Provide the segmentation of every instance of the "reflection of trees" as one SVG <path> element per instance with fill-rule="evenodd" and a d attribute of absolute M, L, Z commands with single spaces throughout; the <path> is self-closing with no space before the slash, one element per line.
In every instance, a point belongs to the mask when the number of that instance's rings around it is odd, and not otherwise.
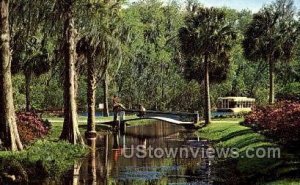
<path fill-rule="evenodd" d="M 120 139 L 119 135 L 115 134 L 107 134 L 99 141 L 97 142 L 101 142 L 100 150 L 96 152 L 101 154 L 99 156 L 98 154 L 95 158 L 97 162 L 99 173 L 97 177 L 98 182 L 100 182 L 105 185 L 110 184 L 112 184 L 112 182 L 116 182 L 111 178 L 112 173 L 118 171 L 118 164 L 117 166 L 115 159 L 115 155 L 118 148 L 119 150 L 120 144 Z"/>
<path fill-rule="evenodd" d="M 142 137 L 120 135 L 119 133 L 98 135 L 97 140 L 87 140 L 91 150 L 90 153 L 82 165 L 80 172 L 80 182 L 84 184 L 101 184 L 105 185 L 116 184 L 136 184 L 140 185 L 147 184 L 166 184 L 178 180 L 178 183 L 204 178 L 205 179 L 210 175 L 209 168 L 207 159 L 193 158 L 185 159 L 175 158 L 137 158 L 134 154 L 133 158 L 127 159 L 123 155 L 127 147 L 141 145 L 147 148 L 150 146 L 157 148 L 180 148 L 184 142 L 186 134 L 178 134 L 179 129 L 165 124 L 158 123 L 156 126 L 139 129 L 130 127 L 129 130 L 134 129 L 133 133 Z M 163 174 L 163 177 L 157 178 L 159 179 L 148 178 L 148 175 L 154 175 L 147 172 L 153 172 L 155 171 Z M 145 133 L 158 133 L 158 135 L 163 135 L 166 137 L 143 137 Z M 73 181 L 78 183 L 78 170 L 74 175 Z M 127 173 L 128 173 L 134 176 L 129 178 Z M 145 172 L 145 176 L 141 179 L 143 172 Z M 141 173 L 134 173 L 139 170 Z M 166 140 L 175 140 L 172 142 Z M 200 166 L 203 170 L 199 170 Z M 138 177 L 135 179 L 135 174 Z"/>
<path fill-rule="evenodd" d="M 72 185 L 78 185 L 79 183 L 80 171 L 82 163 L 82 161 L 76 161 L 73 168 L 73 174 Z"/>
<path fill-rule="evenodd" d="M 89 178 L 88 183 L 92 185 L 96 185 L 97 183 L 96 162 L 96 138 L 90 138 L 92 139 L 88 139 L 88 144 L 90 147 L 90 153 L 88 159 L 88 174 L 90 178 Z"/>

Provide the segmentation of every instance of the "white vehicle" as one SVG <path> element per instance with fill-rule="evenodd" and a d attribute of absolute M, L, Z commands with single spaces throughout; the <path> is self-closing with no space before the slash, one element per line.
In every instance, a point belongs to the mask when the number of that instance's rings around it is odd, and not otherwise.
<path fill-rule="evenodd" d="M 232 112 L 236 113 L 243 112 L 250 112 L 255 104 L 255 100 L 254 98 L 242 97 L 219 97 L 218 100 L 217 107 L 217 111 L 220 112 Z"/>

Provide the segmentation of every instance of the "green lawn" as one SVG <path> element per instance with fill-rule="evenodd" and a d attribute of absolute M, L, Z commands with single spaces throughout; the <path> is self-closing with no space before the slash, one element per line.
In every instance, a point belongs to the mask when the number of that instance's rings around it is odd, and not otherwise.
<path fill-rule="evenodd" d="M 63 117 L 43 117 L 44 120 L 48 120 L 49 122 L 54 123 L 59 122 L 57 123 L 62 123 L 64 119 Z M 96 121 L 97 123 L 101 123 L 106 122 L 113 121 L 113 117 L 111 116 L 107 117 L 96 117 Z M 81 124 L 87 123 L 87 117 L 85 116 L 79 116 L 78 118 L 78 122 Z M 135 115 L 129 115 L 124 117 L 126 118 L 124 119 L 133 119 L 138 117 Z"/>
<path fill-rule="evenodd" d="M 64 118 L 58 117 L 43 117 L 44 120 L 48 120 L 51 123 L 52 127 L 50 133 L 47 137 L 47 140 L 56 141 L 57 141 L 59 137 L 62 130 L 63 122 Z M 99 131 L 110 129 L 110 126 L 106 124 L 103 124 L 103 123 L 112 121 L 113 119 L 113 117 L 111 116 L 109 117 L 96 117 L 96 130 Z M 82 134 L 83 136 L 87 128 L 87 117 L 83 116 L 79 116 L 78 119 L 79 129 Z M 126 119 L 134 119 L 138 117 L 135 115 L 129 115 L 124 118 Z M 133 121 L 131 122 L 135 124 L 134 125 L 144 124 L 143 121 Z"/>
<path fill-rule="evenodd" d="M 238 120 L 226 120 L 222 120 L 214 121 L 209 125 L 201 129 L 200 129 L 198 133 L 200 137 L 213 141 L 214 146 L 217 148 L 235 148 L 239 154 L 239 158 L 235 159 L 237 163 L 237 167 L 240 172 L 247 177 L 250 177 L 258 174 L 262 176 L 269 176 L 271 172 L 275 172 L 278 176 L 283 175 L 298 169 L 296 169 L 287 164 L 288 163 L 288 159 L 284 161 L 282 158 L 286 158 L 286 154 L 281 150 L 281 158 L 270 158 L 266 157 L 262 158 L 257 157 L 249 158 L 246 157 L 246 151 L 252 150 L 255 152 L 263 148 L 267 151 L 273 149 L 280 148 L 279 146 L 269 141 L 267 138 L 260 134 L 255 132 L 251 129 L 247 127 L 240 125 L 239 122 L 244 121 L 240 119 Z M 290 180 L 284 180 L 288 185 Z M 291 180 L 291 184 L 293 184 L 294 180 Z M 297 182 L 300 184 L 300 181 Z"/>

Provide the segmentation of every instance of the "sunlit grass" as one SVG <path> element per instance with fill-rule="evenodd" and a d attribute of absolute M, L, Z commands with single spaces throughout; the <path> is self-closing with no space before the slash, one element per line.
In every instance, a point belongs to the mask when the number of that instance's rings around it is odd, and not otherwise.
<path fill-rule="evenodd" d="M 289 169 L 289 165 L 282 165 L 284 161 L 290 159 L 272 158 L 265 157 L 263 158 L 258 158 L 256 155 L 252 158 L 247 158 L 245 154 L 248 149 L 252 149 L 255 151 L 259 148 L 271 149 L 272 148 L 278 148 L 279 146 L 273 143 L 268 139 L 264 136 L 260 134 L 255 132 L 251 129 L 247 127 L 243 126 L 239 124 L 241 120 L 222 120 L 214 121 L 210 124 L 203 128 L 199 130 L 198 134 L 201 138 L 205 138 L 209 140 L 213 141 L 215 148 L 235 148 L 239 153 L 240 157 L 236 159 L 237 167 L 242 174 L 246 176 L 250 176 L 254 174 L 269 175 L 269 171 L 275 171 L 279 172 L 286 169 Z M 293 168 L 292 170 L 297 170 L 297 168 Z"/>
<path fill-rule="evenodd" d="M 211 140 L 221 140 L 230 135 L 228 134 L 232 134 L 239 131 L 251 130 L 250 128 L 242 126 L 238 124 L 240 122 L 236 121 L 226 121 L 228 120 L 220 122 L 221 121 L 215 121 L 203 128 L 199 131 L 199 136 L 204 138 L 208 138 Z"/>

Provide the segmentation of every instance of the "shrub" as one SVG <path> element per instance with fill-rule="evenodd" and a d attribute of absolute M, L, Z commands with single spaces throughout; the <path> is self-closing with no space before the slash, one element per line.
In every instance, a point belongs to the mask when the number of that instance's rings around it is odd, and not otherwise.
<path fill-rule="evenodd" d="M 255 128 L 259 130 L 263 131 L 263 133 L 279 141 L 284 144 L 293 143 L 298 143 L 300 140 L 300 103 L 295 102 L 283 101 L 284 102 L 279 102 L 274 105 L 270 106 L 260 107 L 255 108 L 253 112 L 246 116 L 244 124 Z"/>
<path fill-rule="evenodd" d="M 16 181 L 13 183 L 20 182 L 17 184 L 29 184 L 25 181 L 34 181 L 38 179 L 43 179 L 50 176 L 53 180 L 58 179 L 74 166 L 79 159 L 85 156 L 89 152 L 88 148 L 82 145 L 74 145 L 64 141 L 56 142 L 52 142 L 44 140 L 39 140 L 24 150 L 16 152 L 8 151 L 0 152 L 0 184 L 12 184 L 11 179 L 7 179 L 6 176 L 10 176 L 14 175 L 16 177 Z"/>
<path fill-rule="evenodd" d="M 50 128 L 50 124 L 48 121 L 44 121 L 40 118 L 39 118 L 37 114 L 29 112 L 19 112 L 21 113 L 17 113 L 17 122 L 18 130 L 22 143 L 27 144 L 28 144 L 39 138 L 41 138 L 48 134 Z"/>

